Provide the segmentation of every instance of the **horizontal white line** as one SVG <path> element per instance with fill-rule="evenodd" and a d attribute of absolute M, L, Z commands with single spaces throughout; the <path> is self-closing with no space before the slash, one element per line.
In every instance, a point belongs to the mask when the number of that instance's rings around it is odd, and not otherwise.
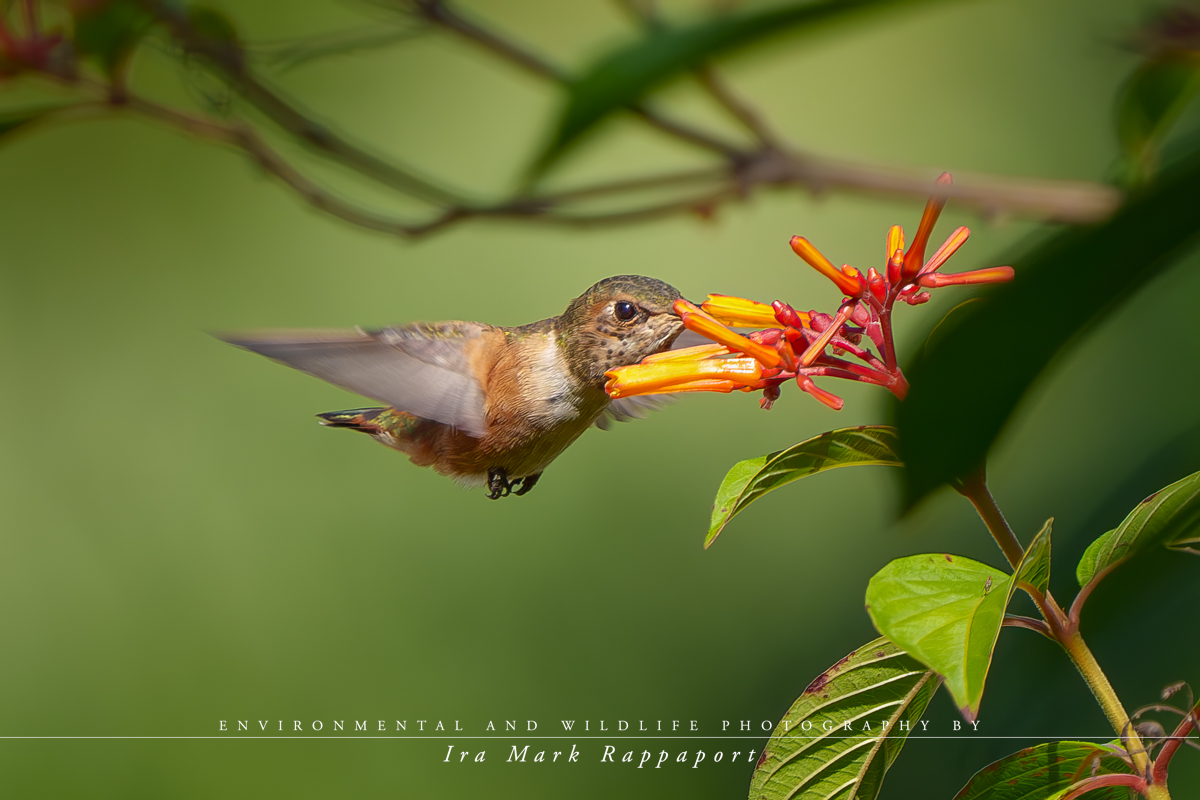
<path fill-rule="evenodd" d="M 226 735 L 181 736 L 0 736 L 0 740 L 112 740 L 135 739 L 158 740 L 253 739 L 287 739 L 292 740 L 343 739 L 482 740 L 536 739 L 541 740 L 582 740 L 586 739 L 607 740 L 661 740 L 762 740 L 770 737 L 762 736 L 693 736 L 687 737 L 622 735 L 606 736 L 528 736 L 522 735 L 500 736 L 367 736 L 345 735 L 300 735 L 280 734 L 271 736 L 251 735 L 242 735 L 232 732 Z M 907 735 L 908 740 L 975 739 L 1019 740 L 1035 739 L 1048 741 L 1059 740 L 1087 740 L 1108 741 L 1113 739 L 1115 735 L 1097 736 L 1060 736 L 1046 737 L 1033 735 L 1011 736 L 994 736 L 964 732 L 962 736 Z M 1166 736 L 1161 739 L 1172 739 L 1187 738 Z M 841 737 L 846 738 L 879 738 L 875 737 Z"/>

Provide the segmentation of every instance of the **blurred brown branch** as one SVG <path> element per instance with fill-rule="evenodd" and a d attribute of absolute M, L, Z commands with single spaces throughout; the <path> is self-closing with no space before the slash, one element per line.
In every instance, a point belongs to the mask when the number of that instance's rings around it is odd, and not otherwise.
<path fill-rule="evenodd" d="M 21 31 L 0 16 L 0 64 L 8 74 L 33 73 L 79 89 L 87 96 L 73 107 L 94 112 L 99 105 L 147 119 L 240 150 L 316 209 L 364 228 L 407 238 L 418 238 L 471 219 L 518 220 L 569 227 L 640 222 L 688 212 L 708 216 L 724 203 L 746 200 L 759 187 L 815 191 L 844 190 L 925 198 L 934 171 L 896 169 L 809 154 L 780 138 L 766 123 L 760 111 L 729 87 L 710 64 L 694 70 L 694 77 L 714 102 L 751 135 L 752 143 L 739 144 L 722 135 L 676 119 L 640 101 L 626 108 L 646 125 L 710 154 L 714 163 L 701 168 L 595 183 L 559 192 L 521 191 L 500 200 L 480 201 L 391 158 L 381 157 L 336 131 L 290 99 L 259 74 L 232 30 L 179 4 L 147 0 L 106 0 L 100 10 L 124 4 L 164 30 L 190 65 L 198 64 L 220 77 L 264 122 L 325 160 L 333 162 L 385 188 L 430 206 L 425 220 L 396 219 L 351 202 L 313 180 L 278 151 L 249 116 L 234 119 L 172 108 L 136 93 L 124 80 L 122 51 L 102 52 L 116 66 L 97 78 L 79 56 L 80 47 L 41 30 L 35 1 L 22 4 Z M 1121 200 L 1115 189 L 1092 183 L 961 176 L 946 194 L 989 214 L 1011 213 L 1067 222 L 1090 222 L 1106 217 Z M 542 79 L 566 87 L 572 77 L 529 48 L 467 16 L 445 0 L 391 0 L 387 5 L 406 14 L 413 24 L 449 35 Z M 622 3 L 646 27 L 661 25 L 650 2 Z M 78 113 L 41 113 L 38 120 L 74 118 Z M 588 206 L 598 200 L 607 201 L 601 210 Z"/>

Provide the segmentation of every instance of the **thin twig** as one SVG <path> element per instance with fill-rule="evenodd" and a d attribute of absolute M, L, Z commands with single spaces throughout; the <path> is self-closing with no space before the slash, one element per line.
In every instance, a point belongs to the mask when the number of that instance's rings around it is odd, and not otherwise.
<path fill-rule="evenodd" d="M 203 56 L 220 69 L 244 98 L 274 123 L 303 143 L 321 152 L 331 159 L 378 183 L 436 204 L 447 205 L 464 205 L 463 200 L 455 194 L 416 174 L 414 170 L 391 163 L 355 145 L 302 111 L 254 75 L 247 66 L 240 50 L 232 48 L 225 42 L 213 41 L 199 34 L 193 29 L 189 18 L 172 7 L 160 3 L 156 8 L 156 14 L 188 51 Z"/>
<path fill-rule="evenodd" d="M 572 77 L 563 70 L 519 45 L 488 30 L 464 16 L 443 0 L 413 0 L 412 5 L 416 12 L 441 27 L 536 75 L 563 85 L 569 85 Z M 728 158 L 737 157 L 743 153 L 739 148 L 708 133 L 673 119 L 641 103 L 633 103 L 628 108 L 647 123 L 675 137 Z"/>
<path fill-rule="evenodd" d="M 778 140 L 755 109 L 726 85 L 711 65 L 703 65 L 696 70 L 696 75 L 702 87 L 735 119 L 754 135 L 763 148 L 776 148 Z"/>

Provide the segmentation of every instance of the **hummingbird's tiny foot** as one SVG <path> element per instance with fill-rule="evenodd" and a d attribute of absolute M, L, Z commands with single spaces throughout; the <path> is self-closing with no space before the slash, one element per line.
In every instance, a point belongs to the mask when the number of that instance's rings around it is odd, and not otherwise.
<path fill-rule="evenodd" d="M 539 473 L 525 477 L 520 481 L 521 485 L 520 488 L 513 492 L 514 495 L 521 496 L 529 492 L 536 484 L 540 478 L 542 473 Z"/>
<path fill-rule="evenodd" d="M 488 474 L 488 486 L 490 490 L 488 497 L 490 499 L 498 499 L 509 495 L 512 491 L 513 483 L 509 481 L 505 470 L 501 468 L 490 468 Z"/>

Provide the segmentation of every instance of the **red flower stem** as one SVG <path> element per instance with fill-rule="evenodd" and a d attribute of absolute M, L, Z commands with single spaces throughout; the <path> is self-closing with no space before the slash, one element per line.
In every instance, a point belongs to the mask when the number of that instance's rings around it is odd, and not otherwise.
<path fill-rule="evenodd" d="M 873 315 L 872 321 L 865 327 L 864 331 L 866 334 L 881 352 L 883 351 L 883 337 L 882 330 L 878 315 Z"/>
<path fill-rule="evenodd" d="M 891 372 L 884 363 L 868 350 L 864 349 L 841 337 L 836 337 L 829 342 L 831 346 L 845 351 L 865 362 L 878 371 L 885 373 Z"/>
<path fill-rule="evenodd" d="M 887 376 L 878 375 L 858 374 L 849 370 L 831 366 L 814 366 L 800 369 L 792 376 L 799 375 L 826 377 L 831 377 L 867 383 L 888 388 Z M 864 371 L 865 368 L 858 367 Z"/>
<path fill-rule="evenodd" d="M 887 386 L 893 382 L 893 376 L 881 370 L 870 368 L 832 356 L 825 356 L 816 363 L 830 366 L 853 374 L 878 385 Z"/>
<path fill-rule="evenodd" d="M 1188 713 L 1168 739 L 1163 745 L 1158 757 L 1155 761 L 1152 774 L 1152 783 L 1166 786 L 1167 774 L 1170 762 L 1185 739 L 1190 735 L 1192 731 L 1197 729 L 1200 718 L 1200 703 L 1196 704 Z"/>
<path fill-rule="evenodd" d="M 891 323 L 891 309 L 890 307 L 880 314 L 879 320 L 882 343 L 880 347 L 884 361 L 889 372 L 894 372 L 897 368 L 897 363 Z"/>

